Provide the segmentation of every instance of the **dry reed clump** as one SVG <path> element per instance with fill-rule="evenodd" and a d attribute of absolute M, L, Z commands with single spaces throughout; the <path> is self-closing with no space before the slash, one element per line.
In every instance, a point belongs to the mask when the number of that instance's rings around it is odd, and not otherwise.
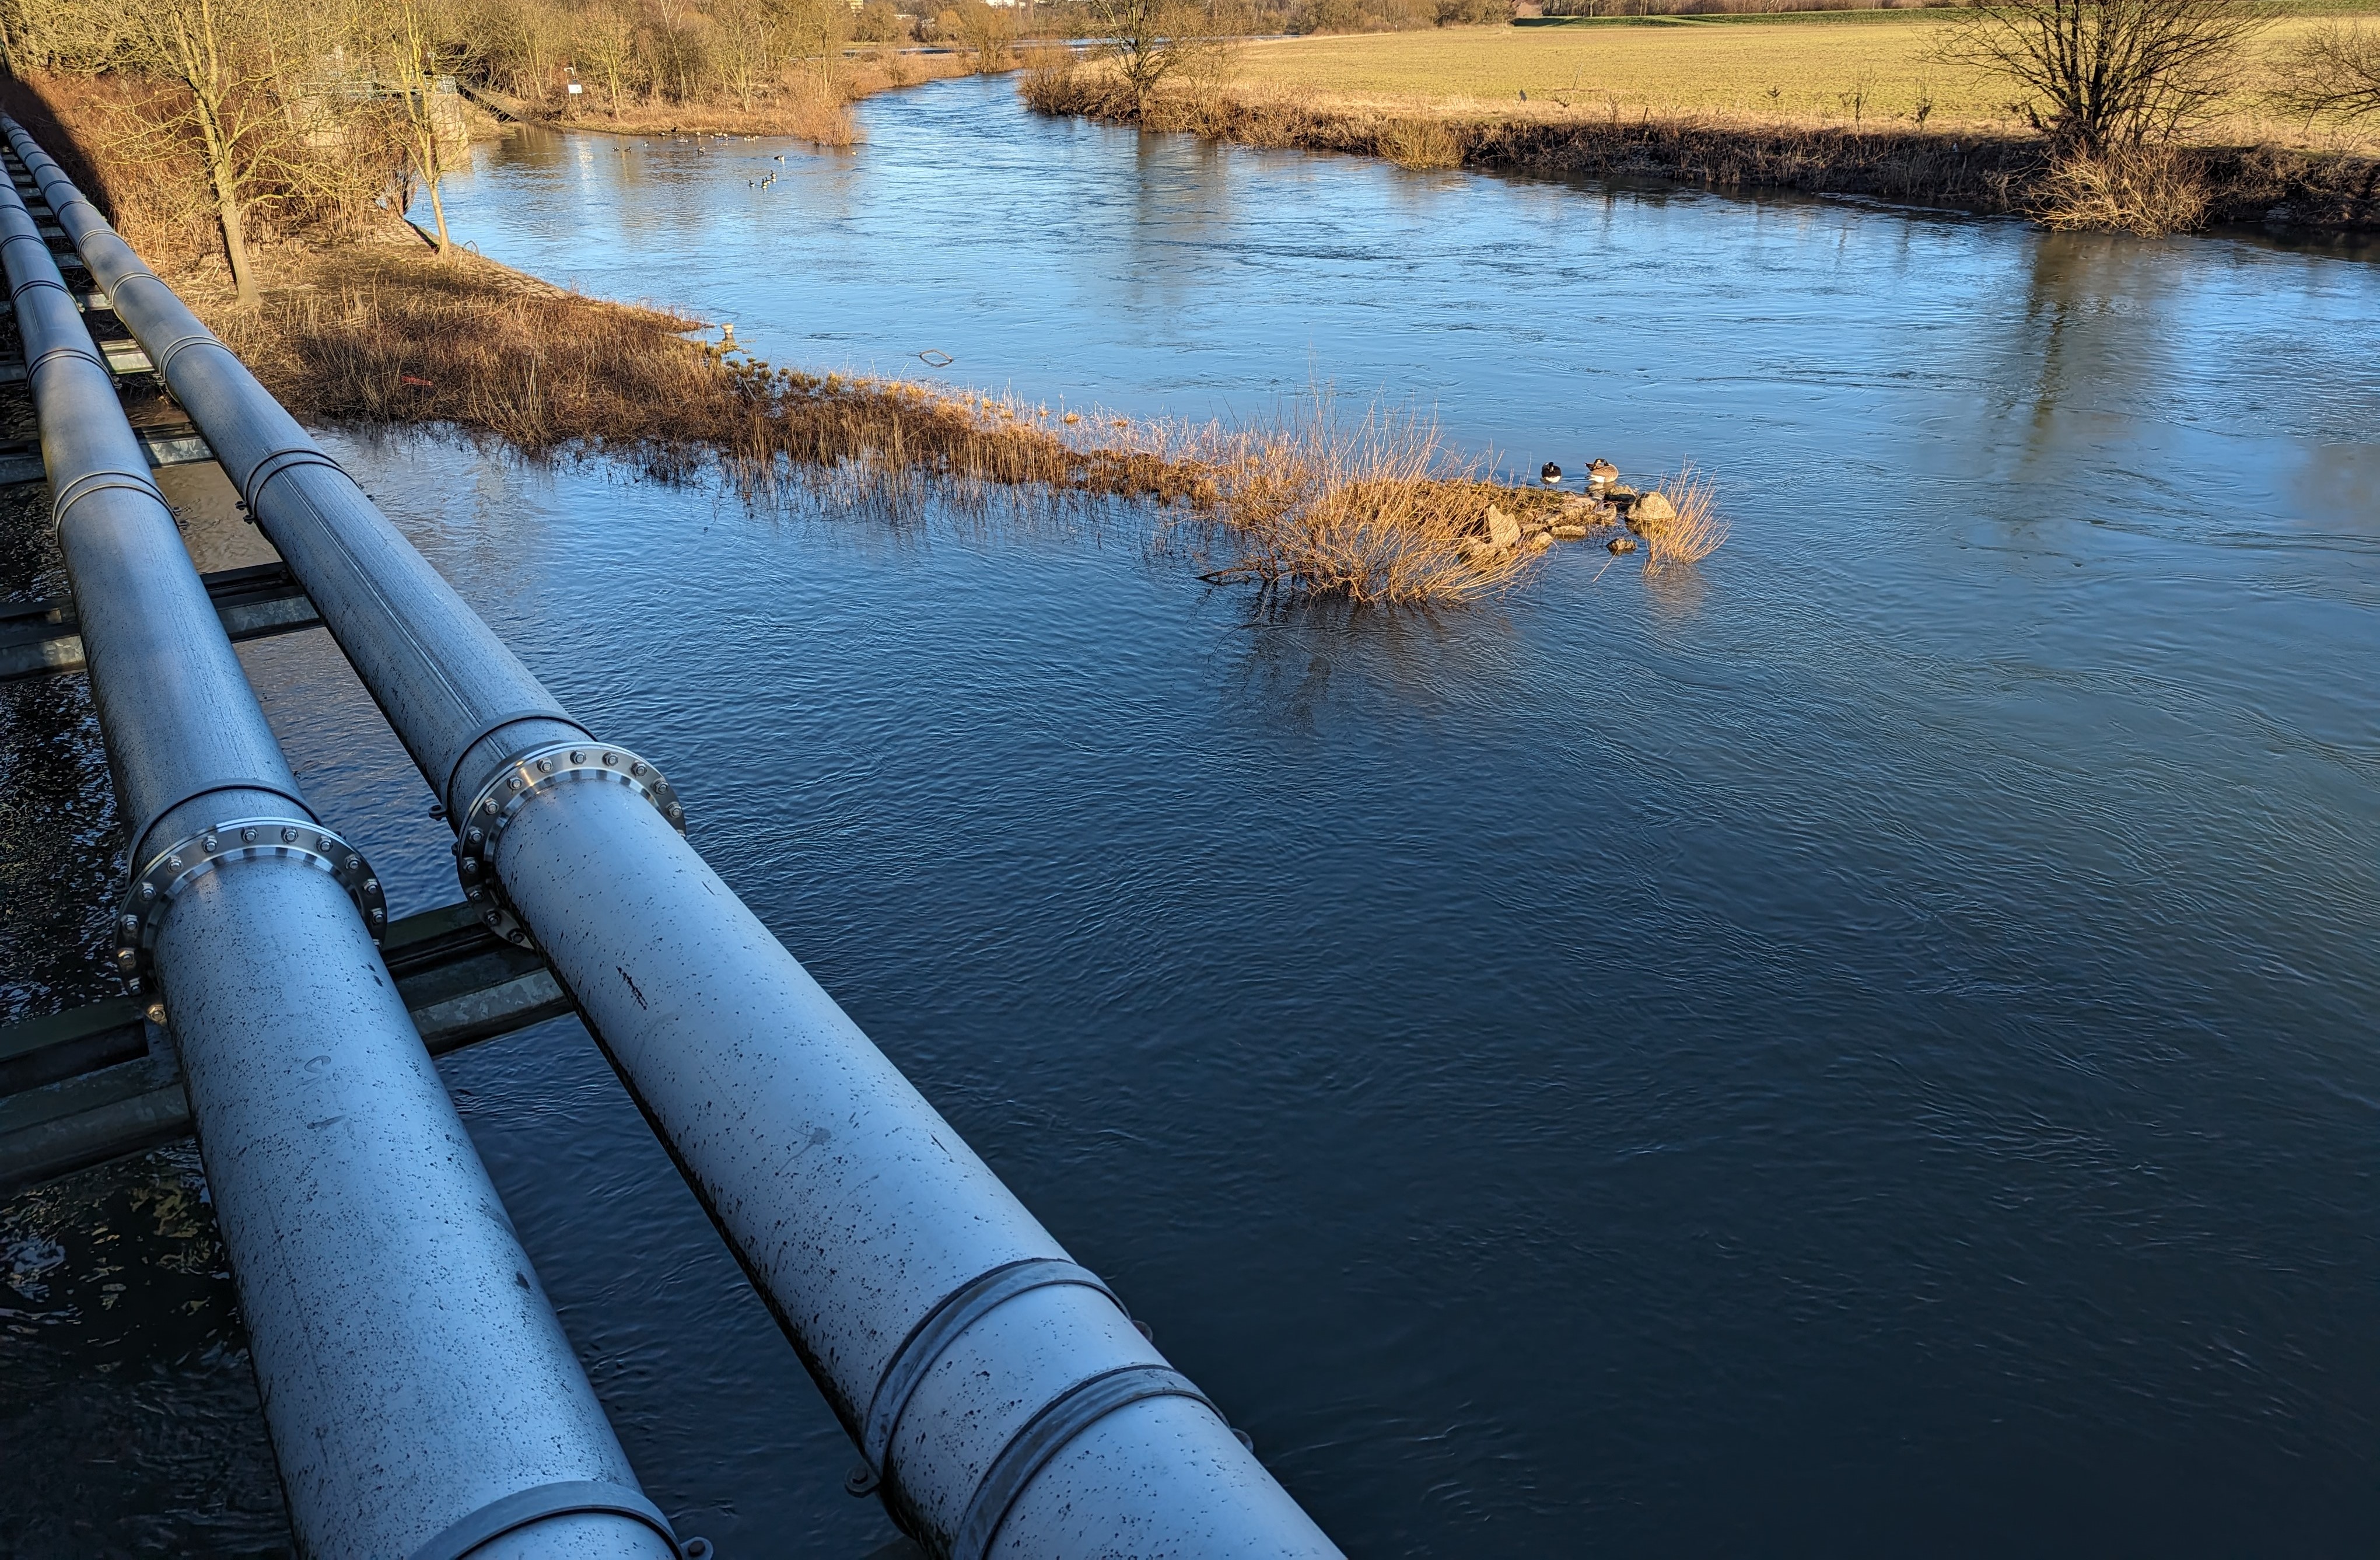
<path fill-rule="evenodd" d="M 843 91 L 807 79 L 788 91 L 777 113 L 784 133 L 808 140 L 813 145 L 848 149 L 862 140 L 849 102 Z"/>
<path fill-rule="evenodd" d="M 1542 550 L 1524 545 L 1497 547 L 1486 541 L 1490 506 L 1532 506 L 1533 497 L 1480 479 L 1478 462 L 1451 455 L 1433 419 L 1374 406 L 1356 423 L 1344 422 L 1325 395 L 1270 421 L 1235 428 L 1212 425 L 1176 431 L 1172 445 L 1213 481 L 1212 499 L 1172 525 L 1214 563 L 1204 577 L 1217 582 L 1253 580 L 1271 591 L 1299 598 L 1406 604 L 1468 600 L 1507 590 L 1531 570 Z"/>
<path fill-rule="evenodd" d="M 2034 186 L 2023 205 L 2027 215 L 2052 229 L 2118 230 L 2152 238 L 2195 229 L 2205 223 L 2214 194 L 2202 162 L 2186 151 L 2168 147 L 2144 146 L 2091 152 L 2076 151 L 2056 160 Z"/>
<path fill-rule="evenodd" d="M 1672 564 L 1696 565 L 1715 553 L 1728 538 L 1731 526 L 1718 507 L 1716 481 L 1689 468 L 1651 490 L 1666 501 L 1670 513 L 1658 517 L 1640 513 L 1631 517 L 1631 526 L 1644 538 L 1647 553 L 1646 570 L 1655 573 Z"/>
<path fill-rule="evenodd" d="M 1528 547 L 1489 548 L 1481 540 L 1490 502 L 1524 508 L 1530 498 L 1477 480 L 1475 468 L 1448 457 L 1433 423 L 1378 413 L 1342 430 L 1322 406 L 1310 415 L 1238 430 L 1060 412 L 916 383 L 795 372 L 686 338 L 696 322 L 663 311 L 611 304 L 548 286 L 467 254 L 443 261 L 392 246 L 311 257 L 255 311 L 228 310 L 221 298 L 193 299 L 269 388 L 303 419 L 374 426 L 443 423 L 545 457 L 601 451 L 635 460 L 654 476 L 683 479 L 712 464 L 755 496 L 788 480 L 910 513 L 922 494 L 921 477 L 943 478 L 945 494 L 1124 497 L 1171 506 L 1167 535 L 1220 558 L 1210 577 L 1252 581 L 1297 596 L 1400 603 L 1469 599 L 1517 580 L 1536 555 Z"/>
<path fill-rule="evenodd" d="M 1436 119 L 1398 119 L 1390 121 L 1378 135 L 1378 154 L 1398 165 L 1412 169 L 1452 168 L 1462 165 L 1463 151 L 1462 138 L 1451 126 Z"/>

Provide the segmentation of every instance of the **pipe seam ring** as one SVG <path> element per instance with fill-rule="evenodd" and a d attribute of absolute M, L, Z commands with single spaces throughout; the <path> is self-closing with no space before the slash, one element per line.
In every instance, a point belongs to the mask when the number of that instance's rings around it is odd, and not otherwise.
<path fill-rule="evenodd" d="M 888 1466 L 889 1452 L 911 1397 L 931 1370 L 955 1340 L 991 1310 L 1033 1289 L 1059 1286 L 1076 1286 L 1098 1290 L 1129 1317 L 1123 1301 L 1094 1274 L 1069 1260 L 1043 1257 L 1022 1259 L 982 1273 L 944 1296 L 912 1328 L 884 1366 L 869 1403 L 861 1435 L 861 1456 L 882 1485 L 897 1488 Z"/>
<path fill-rule="evenodd" d="M 115 963 L 129 993 L 141 997 L 150 986 L 158 925 L 170 904 L 197 879 L 233 861 L 280 858 L 298 859 L 330 874 L 355 904 L 375 945 L 379 944 L 388 925 L 382 885 L 360 854 L 337 835 L 310 819 L 268 816 L 235 819 L 215 823 L 159 852 L 133 876 L 115 921 Z M 165 1022 L 162 1002 L 152 993 L 147 1010 L 151 1022 Z"/>
<path fill-rule="evenodd" d="M 984 1560 L 1012 1508 L 1031 1481 L 1063 1447 L 1103 1418 L 1133 1403 L 1166 1396 L 1186 1397 L 1201 1404 L 1229 1427 L 1220 1410 L 1191 1382 L 1166 1365 L 1124 1366 L 1079 1382 L 1046 1405 L 1013 1434 L 985 1470 L 953 1534 L 948 1551 L 949 1560 Z"/>
<path fill-rule="evenodd" d="M 540 1521 L 568 1515 L 608 1515 L 626 1517 L 650 1529 L 667 1543 L 672 1554 L 685 1560 L 708 1552 L 708 1544 L 699 1540 L 682 1542 L 662 1513 L 649 1498 L 631 1487 L 604 1481 L 565 1481 L 528 1488 L 500 1497 L 455 1522 L 412 1552 L 407 1560 L 462 1560 L 495 1539 Z"/>
<path fill-rule="evenodd" d="M 220 338 L 202 329 L 176 337 L 162 347 L 156 359 L 156 371 L 161 377 L 164 376 L 173 360 L 186 347 L 208 345 L 222 346 Z M 111 299 L 121 293 L 127 283 L 143 280 L 157 281 L 152 274 L 143 272 L 136 274 L 119 277 L 110 294 Z"/>
<path fill-rule="evenodd" d="M 99 492 L 110 489 L 125 490 L 141 494 L 170 511 L 160 492 L 145 473 L 136 477 L 130 472 L 99 471 L 85 474 L 59 494 L 54 502 L 52 513 L 53 534 L 60 532 L 67 518 L 67 511 L 74 504 Z"/>
<path fill-rule="evenodd" d="M 625 748 L 582 738 L 528 750 L 504 762 L 457 818 L 458 833 L 454 847 L 458 877 L 468 902 L 489 929 L 508 942 L 525 948 L 535 945 L 491 867 L 495 846 L 521 805 L 539 791 L 568 782 L 609 782 L 625 785 L 643 798 L 681 835 L 685 834 L 684 810 L 674 791 L 658 769 Z"/>
<path fill-rule="evenodd" d="M 308 445 L 270 451 L 251 467 L 242 485 L 241 498 L 249 514 L 257 514 L 260 493 L 273 479 L 293 469 L 307 466 L 322 466 L 347 477 L 335 461 L 317 447 Z M 185 335 L 167 345 L 156 363 L 157 372 L 165 375 L 170 359 L 187 347 L 204 345 L 223 346 L 212 334 Z"/>
<path fill-rule="evenodd" d="M 18 299 L 38 288 L 50 287 L 67 295 L 71 301 L 72 294 L 53 266 L 53 274 L 33 276 L 11 286 L 10 296 L 11 306 L 15 307 Z M 0 250 L 5 250 L 6 239 L 0 239 Z"/>
<path fill-rule="evenodd" d="M 30 384 L 35 373 L 54 360 L 79 360 L 89 363 L 109 377 L 111 388 L 114 383 L 113 373 L 94 348 L 69 341 L 48 347 L 26 362 L 26 381 Z"/>
<path fill-rule="evenodd" d="M 9 245 L 23 242 L 29 242 L 38 245 L 43 254 L 55 268 L 57 256 L 50 250 L 47 240 L 36 232 L 11 232 L 0 237 L 0 254 L 4 254 Z M 16 209 L 28 210 L 22 206 Z"/>
<path fill-rule="evenodd" d="M 456 806 L 455 796 L 460 770 L 476 747 L 507 725 L 527 720 L 546 720 L 571 726 L 592 741 L 591 733 L 557 708 L 523 709 L 508 712 L 483 722 L 455 750 L 456 756 L 443 785 L 436 790 L 436 799 L 448 809 L 450 815 L 457 818 L 468 817 L 469 806 Z M 507 759 L 500 762 L 500 766 L 512 761 Z"/>

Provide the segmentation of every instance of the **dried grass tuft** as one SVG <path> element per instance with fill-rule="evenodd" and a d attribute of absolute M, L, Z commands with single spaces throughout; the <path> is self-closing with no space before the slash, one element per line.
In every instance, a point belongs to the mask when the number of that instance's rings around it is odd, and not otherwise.
<path fill-rule="evenodd" d="M 1675 512 L 1670 518 L 1635 520 L 1633 526 L 1645 541 L 1648 572 L 1658 572 L 1672 564 L 1697 565 L 1720 548 L 1730 532 L 1730 524 L 1718 508 L 1716 481 L 1688 468 L 1653 489 L 1668 501 Z"/>
<path fill-rule="evenodd" d="M 1225 555 L 1205 577 L 1214 581 L 1255 580 L 1270 591 L 1301 598 L 1403 604 L 1472 600 L 1509 589 L 1529 571 L 1540 555 L 1528 545 L 1495 546 L 1488 539 L 1488 510 L 1494 504 L 1525 507 L 1522 494 L 1481 478 L 1479 461 L 1450 453 L 1434 418 L 1374 404 L 1355 421 L 1340 419 L 1330 396 L 1323 394 L 1269 421 L 1233 428 L 1209 425 L 1179 433 L 1173 442 L 1213 482 L 1213 501 L 1184 521 L 1202 546 Z"/>
<path fill-rule="evenodd" d="M 2204 224 L 2214 194 L 2201 161 L 2184 150 L 2160 146 L 2143 146 L 2091 152 L 2077 151 L 2058 158 L 2037 182 L 2027 201 L 2027 215 L 2052 229 L 2120 230 L 2147 238 L 2193 230 Z"/>

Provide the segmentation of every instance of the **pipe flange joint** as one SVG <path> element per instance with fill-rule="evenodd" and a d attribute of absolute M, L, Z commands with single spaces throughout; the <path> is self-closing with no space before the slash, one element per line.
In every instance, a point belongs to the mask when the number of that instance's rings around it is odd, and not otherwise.
<path fill-rule="evenodd" d="M 607 782 L 625 785 L 647 800 L 682 835 L 686 831 L 683 809 L 673 787 L 655 766 L 624 748 L 582 738 L 531 750 L 513 757 L 480 788 L 462 813 L 455 850 L 458 878 L 467 899 L 490 931 L 509 943 L 525 947 L 534 945 L 529 933 L 516 915 L 492 868 L 495 846 L 522 803 L 538 791 L 567 782 Z"/>
<path fill-rule="evenodd" d="M 384 895 L 379 880 L 361 855 L 336 834 L 310 820 L 282 817 L 236 819 L 212 825 L 157 853 L 132 879 L 116 920 L 115 962 L 129 994 L 145 998 L 149 1020 L 163 1025 L 165 1014 L 153 978 L 153 951 L 158 929 L 167 906 L 197 879 L 231 862 L 249 859 L 294 858 L 329 873 L 354 902 L 376 946 L 381 942 L 388 923 Z"/>

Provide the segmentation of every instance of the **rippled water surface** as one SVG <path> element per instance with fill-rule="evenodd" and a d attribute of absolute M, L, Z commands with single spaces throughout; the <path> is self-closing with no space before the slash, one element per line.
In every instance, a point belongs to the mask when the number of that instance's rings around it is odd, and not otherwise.
<path fill-rule="evenodd" d="M 533 471 L 443 439 L 340 445 L 387 509 L 583 717 L 670 765 L 705 853 L 1077 1256 L 1106 1274 L 1352 1554 L 2362 1554 L 2380 1516 L 2380 269 L 2251 240 L 2058 238 L 1998 221 L 1428 174 L 1032 119 L 1003 83 L 954 82 L 868 102 L 863 150 L 532 135 L 488 151 L 449 199 L 455 227 L 492 257 L 602 293 L 686 304 L 777 361 L 915 372 L 938 350 L 953 381 L 1141 411 L 1251 415 L 1318 383 L 1434 405 L 1457 441 L 1512 464 L 1702 465 L 1725 483 L 1735 539 L 1696 574 L 1565 549 L 1514 599 L 1442 615 L 1259 614 L 1145 546 L 1141 518 L 887 524 L 797 504 L 768 515 L 598 465 Z M 728 1555 L 861 1555 L 890 1530 L 839 1489 L 850 1449 L 583 1032 L 563 1021 L 458 1054 L 443 1066 L 648 1487 Z M 0 1545 L 26 1554 L 256 1553 L 287 1542 L 235 1318 L 188 1151 L 90 1175 L 8 1205 L 0 1430 L 12 1464 Z M 35 1013 L 93 995 L 113 823 L 79 679 L 4 692 L 8 1005 Z M 453 896 L 426 792 L 324 637 L 309 633 L 241 652 L 319 809 L 359 833 L 407 910 Z M 0 514 L 10 590 L 44 583 L 38 494 Z M 200 550 L 243 546 L 212 473 L 177 477 Z"/>

